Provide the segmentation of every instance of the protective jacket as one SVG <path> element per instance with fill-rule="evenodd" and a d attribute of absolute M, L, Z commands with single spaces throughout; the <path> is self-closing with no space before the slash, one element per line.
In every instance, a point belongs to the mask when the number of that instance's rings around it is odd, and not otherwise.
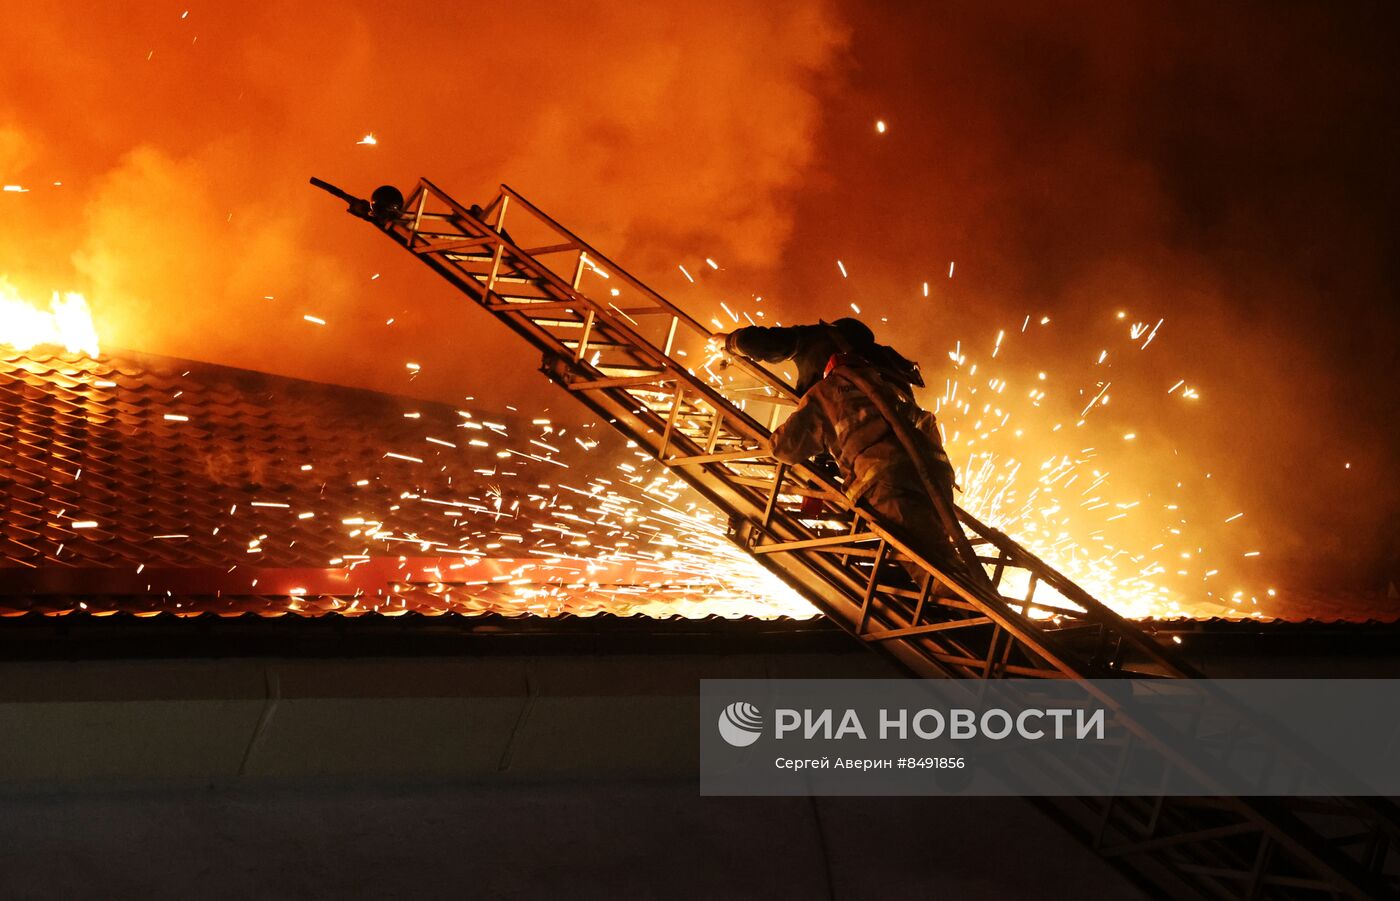
<path fill-rule="evenodd" d="M 919 408 L 909 391 L 870 366 L 858 362 L 839 365 L 803 396 L 796 410 L 773 434 L 774 457 L 792 465 L 828 452 L 836 461 L 847 497 L 854 503 L 878 484 L 883 493 L 925 493 L 910 452 L 865 387 L 873 387 L 898 418 L 907 425 L 915 447 L 934 474 L 951 488 L 954 473 L 943 448 L 933 414 Z M 854 366 L 862 370 L 864 386 L 851 377 Z"/>
<path fill-rule="evenodd" d="M 945 573 L 976 571 L 963 562 L 966 550 L 960 550 L 953 497 L 954 476 L 932 413 L 922 410 L 914 400 L 912 385 L 923 383 L 916 366 L 891 349 L 875 343 L 867 327 L 847 319 L 835 324 L 781 328 L 746 328 L 729 335 L 726 348 L 768 362 L 795 361 L 798 368 L 799 407 L 773 434 L 773 455 L 784 463 L 799 464 L 828 455 L 835 461 L 847 498 L 878 514 L 882 522 L 902 533 L 911 546 Z M 911 574 L 918 580 L 922 573 L 911 564 Z"/>

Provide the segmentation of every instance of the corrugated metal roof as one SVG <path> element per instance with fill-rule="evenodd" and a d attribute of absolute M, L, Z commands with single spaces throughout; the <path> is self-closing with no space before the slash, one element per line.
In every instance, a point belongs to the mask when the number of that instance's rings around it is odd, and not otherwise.
<path fill-rule="evenodd" d="M 507 433 L 451 406 L 220 366 L 126 352 L 99 356 L 0 352 L 0 430 L 7 452 L 0 460 L 0 618 L 34 614 L 271 616 L 380 613 L 546 615 L 632 614 L 779 618 L 805 609 L 764 597 L 738 579 L 722 586 L 703 558 L 736 555 L 721 543 L 689 553 L 695 565 L 647 565 L 644 555 L 611 553 L 586 562 L 562 540 L 558 506 L 580 503 L 562 522 L 581 535 L 643 540 L 587 492 L 568 488 L 560 505 L 540 504 L 541 493 L 559 492 L 560 468 L 537 455 L 498 457 Z M 1391 599 L 1319 597 L 1286 609 L 1293 621 L 1326 609 L 1330 618 L 1394 620 L 1396 603 Z"/>
<path fill-rule="evenodd" d="M 89 357 L 27 353 L 0 357 L 0 429 L 9 451 L 0 462 L 0 615 L 64 611 L 299 614 L 417 611 L 425 613 L 618 613 L 778 615 L 761 597 L 720 596 L 708 605 L 704 555 L 655 543 L 656 527 L 634 522 L 588 491 L 551 484 L 562 470 L 532 445 L 533 457 L 508 450 L 506 420 L 486 424 L 450 406 L 207 364 L 127 353 Z M 590 561 L 563 537 L 567 529 L 599 553 Z M 552 492 L 563 496 L 556 504 L 540 502 Z"/>
<path fill-rule="evenodd" d="M 227 566 L 253 563 L 266 566 L 323 565 L 353 544 L 341 520 L 391 511 L 405 490 L 426 493 L 484 490 L 486 481 L 455 455 L 424 441 L 429 435 L 453 436 L 453 412 L 436 405 L 413 403 L 419 419 L 404 418 L 405 402 L 399 398 L 215 366 L 123 354 L 115 357 L 19 356 L 0 361 L 0 423 L 11 451 L 0 465 L 0 553 L 6 566 Z M 460 529 L 450 519 L 418 517 L 412 532 L 426 543 L 456 543 Z M 384 454 L 394 451 L 426 461 L 420 467 Z"/>

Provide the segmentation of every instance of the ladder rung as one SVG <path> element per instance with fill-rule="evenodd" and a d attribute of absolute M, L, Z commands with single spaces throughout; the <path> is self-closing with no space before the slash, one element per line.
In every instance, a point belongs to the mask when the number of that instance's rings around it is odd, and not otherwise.
<path fill-rule="evenodd" d="M 861 635 L 862 639 L 869 642 L 878 642 L 913 637 L 924 634 L 992 624 L 992 620 L 985 616 L 977 616 L 964 619 L 946 621 L 913 627 L 908 627 L 868 632 Z"/>
<path fill-rule="evenodd" d="M 836 501 L 840 498 L 836 495 L 818 488 L 804 488 L 795 486 L 784 488 L 782 495 L 792 495 L 804 497 L 813 497 L 825 500 Z M 733 479 L 738 484 L 767 489 L 771 489 L 772 479 L 763 479 L 752 477 L 740 476 Z"/>
<path fill-rule="evenodd" d="M 652 376 L 664 374 L 668 371 L 664 369 L 637 367 L 630 367 L 605 363 L 600 363 L 595 368 L 606 375 L 614 377 Z"/>
<path fill-rule="evenodd" d="M 494 252 L 474 254 L 468 252 L 468 248 L 477 248 L 496 244 L 495 238 L 478 237 L 433 244 L 416 245 L 411 250 L 420 255 L 451 255 L 457 258 L 466 258 L 474 256 L 479 256 L 489 259 L 494 256 Z M 418 236 L 423 237 L 421 231 Z"/>
<path fill-rule="evenodd" d="M 567 294 L 561 296 L 560 292 L 547 290 L 548 286 L 526 278 L 507 275 L 498 275 L 493 286 L 492 298 L 518 303 L 538 303 L 570 301 L 576 304 L 582 303 L 579 299 Z M 471 275 L 474 279 L 483 284 L 489 279 L 489 273 Z M 510 290 L 503 291 L 496 287 L 503 284 L 510 286 Z M 524 289 L 533 289 L 539 293 L 518 293 Z M 486 307 L 490 310 L 493 304 Z"/>
<path fill-rule="evenodd" d="M 701 465 L 711 463 L 751 459 L 757 460 L 768 458 L 768 453 L 757 449 L 678 457 L 665 458 L 660 462 L 670 467 Z"/>
<path fill-rule="evenodd" d="M 586 343 L 585 350 L 629 350 L 638 349 L 636 345 L 628 343 L 600 341 L 590 339 Z M 582 342 L 577 339 L 567 339 L 560 342 L 569 349 L 577 349 Z"/>
<path fill-rule="evenodd" d="M 661 460 L 729 516 L 735 542 L 778 574 L 832 619 L 918 676 L 1089 678 L 1106 676 L 1200 678 L 1193 666 L 1020 545 L 960 509 L 956 515 L 971 534 L 956 536 L 975 570 L 994 566 L 998 581 L 943 577 L 928 560 L 919 564 L 940 580 L 915 590 L 882 584 L 880 566 L 891 554 L 920 557 L 878 521 L 848 507 L 841 495 L 813 491 L 810 467 L 796 467 L 793 482 L 773 483 L 787 471 L 751 445 L 777 422 L 778 405 L 792 402 L 791 388 L 762 366 L 742 361 L 733 370 L 744 377 L 718 386 L 697 375 L 673 347 L 711 332 L 504 185 L 488 208 L 498 219 L 490 234 L 469 209 L 424 179 L 405 207 L 411 213 L 374 223 L 546 354 L 545 370 L 587 406 L 656 455 L 704 449 L 706 453 Z M 1151 814 L 1153 837 L 1186 836 L 1181 843 L 1138 845 L 1164 895 L 1232 888 L 1225 880 L 1256 880 L 1254 886 L 1316 889 L 1328 896 L 1364 897 L 1393 882 L 1393 853 L 1381 831 L 1400 837 L 1392 812 L 1357 799 L 1335 799 L 1348 823 L 1323 830 L 1301 818 L 1276 817 L 1284 802 L 1262 804 L 1248 797 L 1217 800 L 1224 817 L 1205 810 L 1173 808 L 1169 817 Z M 855 533 L 811 532 L 786 497 L 825 496 Z M 1278 829 L 1280 837 L 1252 867 L 1233 842 L 1233 822 Z M 1012 567 L 1029 572 L 1031 589 L 1047 584 L 1061 606 L 1003 596 L 1001 577 Z M 586 300 L 573 287 L 589 263 L 628 294 Z M 670 317 L 664 346 L 634 329 L 643 315 Z M 531 229 L 533 247 L 521 250 L 506 245 L 501 232 L 510 213 L 517 233 Z M 1364 835 L 1374 812 L 1381 853 L 1365 842 L 1343 848 L 1335 836 Z M 1045 798 L 1045 803 L 1076 822 L 1083 799 Z M 1153 726 L 1139 737 L 1171 749 L 1179 734 L 1155 735 Z M 597 350 L 616 362 L 576 362 L 568 357 L 592 357 Z M 964 619 L 926 621 L 954 611 Z M 1180 845 L 1204 839 L 1187 854 Z M 1120 816 L 1129 799 L 1116 799 Z"/>
<path fill-rule="evenodd" d="M 857 542 L 877 540 L 881 537 L 873 531 L 820 538 L 756 545 L 749 548 L 753 553 L 765 554 L 830 547 Z"/>
<path fill-rule="evenodd" d="M 565 385 L 570 390 L 596 390 L 613 388 L 632 387 L 653 384 L 660 384 L 674 380 L 675 376 L 663 370 L 657 373 L 647 375 L 624 377 L 595 379 L 570 382 Z"/>
<path fill-rule="evenodd" d="M 463 270 L 465 274 L 484 286 L 488 280 L 496 284 L 521 285 L 528 285 L 536 287 L 544 287 L 547 283 L 541 279 L 520 273 L 500 272 L 492 280 L 489 270 L 482 272 Z M 490 262 L 489 257 L 486 262 Z"/>
<path fill-rule="evenodd" d="M 520 313 L 528 316 L 535 312 L 546 312 L 562 310 L 570 311 L 586 305 L 574 300 L 562 301 L 558 300 L 538 301 L 518 299 L 513 302 L 487 304 L 487 310 L 499 313 Z M 534 319 L 538 324 L 559 327 L 582 327 L 583 320 L 543 319 Z"/>

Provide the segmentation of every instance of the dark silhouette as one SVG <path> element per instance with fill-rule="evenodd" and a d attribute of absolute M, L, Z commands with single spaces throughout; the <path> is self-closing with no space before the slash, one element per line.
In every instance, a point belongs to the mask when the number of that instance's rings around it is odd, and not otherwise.
<path fill-rule="evenodd" d="M 799 465 L 827 453 L 833 459 L 849 500 L 866 508 L 942 572 L 968 574 L 982 571 L 967 555 L 954 504 L 955 474 L 944 450 L 934 416 L 916 405 L 912 388 L 924 385 L 918 366 L 888 346 L 877 343 L 870 329 L 858 320 L 847 318 L 831 323 L 785 327 L 745 327 L 725 336 L 726 351 L 768 363 L 793 361 L 798 368 L 797 391 L 802 397 L 795 412 L 773 433 L 773 455 L 782 462 Z"/>

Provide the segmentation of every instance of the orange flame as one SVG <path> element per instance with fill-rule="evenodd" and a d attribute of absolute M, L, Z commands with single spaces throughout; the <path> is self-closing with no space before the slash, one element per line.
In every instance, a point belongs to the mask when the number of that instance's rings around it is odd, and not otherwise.
<path fill-rule="evenodd" d="M 17 289 L 4 278 L 0 276 L 0 346 L 9 346 L 22 351 L 45 345 L 61 346 L 69 352 L 96 356 L 99 350 L 97 334 L 86 299 L 80 293 L 54 291 L 47 311 L 24 298 Z"/>

